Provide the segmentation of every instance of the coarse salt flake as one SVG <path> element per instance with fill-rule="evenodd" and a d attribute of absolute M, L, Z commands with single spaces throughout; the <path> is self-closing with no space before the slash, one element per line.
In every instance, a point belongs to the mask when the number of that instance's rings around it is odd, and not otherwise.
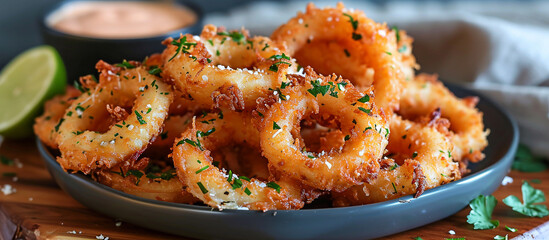
<path fill-rule="evenodd" d="M 452 235 L 455 235 L 456 234 L 454 230 L 449 230 L 448 233 Z"/>
<path fill-rule="evenodd" d="M 208 76 L 204 75 L 202 75 L 202 80 L 207 81 L 208 81 Z"/>
<path fill-rule="evenodd" d="M 9 184 L 4 184 L 6 185 L 3 185 L 1 189 L 0 189 L 4 195 L 8 195 L 12 194 L 16 192 L 16 189 L 14 188 Z"/>
<path fill-rule="evenodd" d="M 505 176 L 504 179 L 503 179 L 501 184 L 504 186 L 508 184 L 514 183 L 513 182 L 513 178 L 509 177 L 510 176 Z"/>

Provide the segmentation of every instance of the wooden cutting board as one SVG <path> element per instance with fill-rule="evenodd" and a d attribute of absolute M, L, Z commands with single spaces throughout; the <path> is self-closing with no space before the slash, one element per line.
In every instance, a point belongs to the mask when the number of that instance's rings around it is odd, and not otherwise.
<path fill-rule="evenodd" d="M 0 154 L 16 161 L 13 166 L 0 165 L 0 188 L 8 184 L 16 189 L 14 193 L 6 195 L 0 192 L 0 240 L 9 239 L 96 239 L 100 236 L 111 239 L 182 239 L 178 237 L 149 230 L 99 214 L 83 206 L 61 190 L 48 173 L 36 148 L 34 140 L 6 140 L 0 147 Z M 383 239 L 411 239 L 416 236 L 426 240 L 464 237 L 468 239 L 492 239 L 497 235 L 504 236 L 508 234 L 510 239 L 549 239 L 549 217 L 539 218 L 529 218 L 516 213 L 500 201 L 511 194 L 521 197 L 521 186 L 523 181 L 537 179 L 530 185 L 549 194 L 549 171 L 537 173 L 523 173 L 512 170 L 508 175 L 514 179 L 513 183 L 500 187 L 493 195 L 499 200 L 493 214 L 493 219 L 500 220 L 500 227 L 490 230 L 474 230 L 472 225 L 467 224 L 466 217 L 470 211 L 468 207 L 452 216 L 434 223 L 385 238 Z M 513 233 L 505 229 L 505 226 L 517 228 L 518 232 Z M 454 231 L 455 235 L 449 234 L 450 229 Z M 14 178 L 11 173 L 16 173 Z"/>

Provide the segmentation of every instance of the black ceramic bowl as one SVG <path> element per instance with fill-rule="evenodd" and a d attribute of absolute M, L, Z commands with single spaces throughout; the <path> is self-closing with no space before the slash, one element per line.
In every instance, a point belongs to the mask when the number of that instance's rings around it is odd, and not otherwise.
<path fill-rule="evenodd" d="M 189 1 L 181 0 L 172 1 L 173 3 L 187 8 L 196 13 L 197 21 L 192 25 L 163 34 L 150 37 L 138 38 L 117 39 L 97 38 L 74 35 L 59 31 L 49 26 L 46 20 L 50 14 L 59 9 L 66 4 L 80 0 L 68 0 L 56 5 L 45 13 L 40 21 L 41 30 L 44 43 L 53 46 L 60 54 L 64 62 L 67 72 L 67 78 L 69 83 L 73 83 L 73 81 L 84 75 L 96 73 L 95 66 L 98 60 L 103 60 L 109 63 L 115 63 L 122 62 L 124 59 L 141 61 L 147 56 L 153 53 L 160 53 L 164 48 L 161 42 L 168 37 L 179 37 L 179 33 L 186 33 L 199 34 L 203 26 L 203 12 L 201 8 Z M 131 0 L 134 1 L 149 1 L 147 0 Z M 104 1 L 102 0 L 87 0 L 90 1 Z"/>
<path fill-rule="evenodd" d="M 204 239 L 367 239 L 385 236 L 418 227 L 447 217 L 466 207 L 470 200 L 481 194 L 490 194 L 498 188 L 509 170 L 518 144 L 518 129 L 515 123 L 507 113 L 490 100 L 480 96 L 478 107 L 484 114 L 484 124 L 492 132 L 488 137 L 489 145 L 485 150 L 486 159 L 478 163 L 470 165 L 471 173 L 460 180 L 425 191 L 419 198 L 415 199 L 411 196 L 368 205 L 337 208 L 319 208 L 296 210 L 259 211 L 231 210 L 218 211 L 209 207 L 156 201 L 133 196 L 102 185 L 81 174 L 67 174 L 55 160 L 56 153 L 48 149 L 37 139 L 37 145 L 49 171 L 62 189 L 84 205 L 106 215 L 147 228 L 183 236 Z M 479 95 L 480 94 L 450 84 L 449 89 L 459 97 Z"/>

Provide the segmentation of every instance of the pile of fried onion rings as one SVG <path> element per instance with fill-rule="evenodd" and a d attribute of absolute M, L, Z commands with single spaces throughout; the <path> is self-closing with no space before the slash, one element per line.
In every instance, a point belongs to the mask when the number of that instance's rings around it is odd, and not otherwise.
<path fill-rule="evenodd" d="M 409 195 L 419 198 L 424 191 L 462 178 L 467 172 L 467 162 L 478 162 L 484 158 L 482 151 L 487 145 L 488 131 L 484 129 L 482 114 L 475 107 L 477 97 L 457 98 L 434 75 L 414 74 L 419 68 L 412 53 L 412 38 L 398 28 L 376 23 L 360 11 L 347 9 L 340 3 L 336 7 L 318 8 L 311 4 L 301 13 L 274 31 L 271 37 L 252 36 L 245 30 L 226 31 L 223 27 L 205 26 L 200 35 L 183 34 L 177 39 L 165 39 L 165 51 L 150 56 L 141 62 L 133 61 L 111 64 L 101 61 L 97 63 L 98 79 L 91 75 L 81 77 L 75 89 L 69 88 L 65 95 L 55 97 L 46 103 L 44 114 L 36 119 L 35 132 L 46 145 L 59 152 L 57 160 L 65 171 L 87 173 L 95 180 L 112 188 L 144 198 L 180 203 L 207 205 L 219 209 L 244 209 L 251 210 L 300 209 L 319 198 L 337 207 L 374 203 Z"/>

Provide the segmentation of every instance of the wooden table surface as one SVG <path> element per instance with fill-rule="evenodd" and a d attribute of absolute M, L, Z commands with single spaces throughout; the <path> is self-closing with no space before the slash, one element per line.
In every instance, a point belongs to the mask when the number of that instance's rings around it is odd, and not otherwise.
<path fill-rule="evenodd" d="M 34 140 L 5 140 L 0 147 L 0 154 L 16 161 L 13 167 L 0 164 L 0 188 L 8 184 L 17 189 L 15 193 L 7 195 L 0 193 L 0 240 L 7 239 L 94 239 L 98 236 L 102 235 L 111 239 L 178 239 L 178 237 L 149 230 L 113 219 L 95 212 L 83 206 L 61 190 L 50 176 L 36 148 Z M 467 207 L 454 215 L 434 223 L 385 238 L 383 239 L 411 239 L 416 236 L 426 240 L 433 239 L 457 238 L 464 237 L 468 239 L 492 239 L 497 235 L 504 236 L 508 233 L 510 239 L 549 239 L 549 217 L 539 218 L 529 218 L 516 213 L 500 201 L 512 193 L 522 199 L 520 187 L 523 181 L 536 179 L 541 181 L 534 181 L 530 185 L 549 194 L 549 171 L 537 173 L 523 173 L 511 170 L 509 176 L 515 179 L 513 183 L 499 188 L 493 195 L 498 199 L 498 203 L 494 210 L 492 218 L 500 221 L 500 225 L 497 229 L 485 230 L 474 230 L 472 225 L 467 224 L 466 219 L 470 209 Z M 517 228 L 517 232 L 513 233 L 505 229 L 505 226 Z M 16 173 L 16 179 L 12 176 L 7 176 L 3 173 Z M 455 235 L 450 235 L 449 230 L 455 231 Z"/>

